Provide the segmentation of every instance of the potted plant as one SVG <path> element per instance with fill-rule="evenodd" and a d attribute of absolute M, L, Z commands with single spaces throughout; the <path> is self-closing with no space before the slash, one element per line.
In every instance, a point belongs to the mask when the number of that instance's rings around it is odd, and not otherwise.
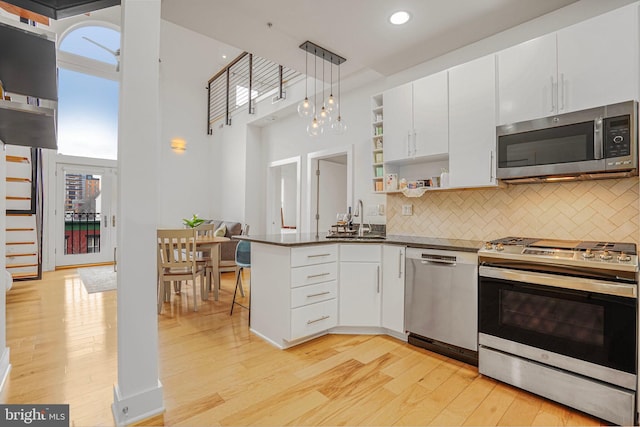
<path fill-rule="evenodd" d="M 183 224 L 188 227 L 190 228 L 194 228 L 203 223 L 205 220 L 201 218 L 199 218 L 197 214 L 193 214 L 193 217 L 190 219 L 184 218 L 183 220 Z"/>

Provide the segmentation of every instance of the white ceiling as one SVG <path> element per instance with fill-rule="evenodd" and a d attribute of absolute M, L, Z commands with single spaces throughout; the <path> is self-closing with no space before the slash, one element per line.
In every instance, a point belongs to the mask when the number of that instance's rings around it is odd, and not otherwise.
<path fill-rule="evenodd" d="M 298 45 L 309 40 L 346 58 L 341 70 L 343 77 L 365 70 L 388 76 L 572 3 L 577 0 L 316 0 L 162 0 L 162 18 L 210 37 L 233 47 L 221 45 L 218 54 L 228 53 L 230 59 L 245 50 L 278 63 L 304 72 L 305 55 Z M 394 26 L 387 21 L 391 13 L 401 9 L 409 11 L 413 18 L 404 26 Z"/>

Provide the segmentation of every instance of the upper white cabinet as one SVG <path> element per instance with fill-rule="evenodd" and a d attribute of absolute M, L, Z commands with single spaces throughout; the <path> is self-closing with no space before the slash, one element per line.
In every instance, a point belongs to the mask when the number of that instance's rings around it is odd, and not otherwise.
<path fill-rule="evenodd" d="M 448 81 L 447 72 L 443 71 L 384 92 L 385 114 L 385 143 L 384 147 L 385 157 L 385 162 L 401 162 L 426 157 L 448 155 Z"/>
<path fill-rule="evenodd" d="M 402 159 L 407 158 L 410 145 L 410 138 L 413 125 L 412 108 L 413 110 L 413 86 L 411 82 L 394 88 L 384 92 L 383 97 L 385 105 L 384 130 L 384 158 L 385 162 L 396 161 Z"/>
<path fill-rule="evenodd" d="M 557 33 L 559 98 L 558 107 L 560 112 L 576 111 L 588 108 L 636 99 L 638 95 L 638 4 L 636 3 L 610 12 L 564 29 Z"/>
<path fill-rule="evenodd" d="M 499 111 L 499 125 L 544 117 L 638 98 L 638 4 L 632 4 L 505 50 L 498 53 Z"/>
<path fill-rule="evenodd" d="M 449 183 L 451 187 L 467 187 L 490 186 L 496 185 L 495 163 L 496 135 L 495 125 L 496 121 L 495 106 L 496 99 L 495 82 L 495 55 L 489 55 L 450 69 L 449 74 L 449 121 L 450 125 L 449 144 Z"/>

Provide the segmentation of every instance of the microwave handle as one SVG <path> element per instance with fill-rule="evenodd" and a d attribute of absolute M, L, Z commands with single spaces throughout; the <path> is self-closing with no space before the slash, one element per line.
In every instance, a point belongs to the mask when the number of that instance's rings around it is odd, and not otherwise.
<path fill-rule="evenodd" d="M 599 117 L 594 122 L 594 159 L 599 160 L 603 158 L 603 133 L 602 129 L 603 123 L 603 119 Z"/>

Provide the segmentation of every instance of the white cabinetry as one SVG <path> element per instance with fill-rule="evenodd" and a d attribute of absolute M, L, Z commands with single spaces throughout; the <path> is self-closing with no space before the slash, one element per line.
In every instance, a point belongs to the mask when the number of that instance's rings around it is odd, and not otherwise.
<path fill-rule="evenodd" d="M 281 348 L 286 348 L 308 337 L 314 336 L 337 326 L 337 288 L 338 270 L 337 265 L 338 245 L 317 245 L 291 248 L 252 242 L 252 290 L 251 327 L 254 332 Z"/>
<path fill-rule="evenodd" d="M 381 273 L 381 245 L 373 244 L 342 244 L 340 248 L 339 299 L 339 326 L 380 326 L 382 281 Z"/>
<path fill-rule="evenodd" d="M 558 64 L 558 108 L 560 112 L 578 111 L 583 109 L 625 101 L 638 98 L 638 54 L 639 50 L 638 33 L 638 2 L 560 30 L 557 34 Z"/>
<path fill-rule="evenodd" d="M 499 111 L 499 124 L 512 123 L 634 99 L 638 98 L 638 4 L 632 4 L 574 25 L 553 33 L 531 40 L 498 53 Z"/>
<path fill-rule="evenodd" d="M 405 334 L 404 323 L 404 301 L 405 279 L 405 247 L 392 245 L 383 245 L 382 262 L 383 266 L 382 285 L 382 317 L 381 322 L 382 326 L 390 331 L 400 334 Z"/>
<path fill-rule="evenodd" d="M 385 162 L 395 162 L 399 163 L 416 159 L 437 156 L 446 156 L 448 151 L 448 107 L 447 72 L 443 71 L 420 79 L 384 92 L 385 112 Z"/>
<path fill-rule="evenodd" d="M 449 144 L 449 187 L 469 187 L 496 186 L 495 161 L 496 137 L 495 125 L 496 121 L 495 112 L 496 93 L 495 86 L 495 55 L 490 55 L 469 62 L 453 68 L 449 70 L 449 121 L 450 125 Z"/>
<path fill-rule="evenodd" d="M 393 88 L 383 93 L 383 97 L 385 105 L 384 146 L 384 162 L 399 161 L 397 160 L 408 158 L 409 154 L 410 138 L 413 124 L 412 115 L 413 102 L 412 98 L 413 87 L 411 83 Z"/>

